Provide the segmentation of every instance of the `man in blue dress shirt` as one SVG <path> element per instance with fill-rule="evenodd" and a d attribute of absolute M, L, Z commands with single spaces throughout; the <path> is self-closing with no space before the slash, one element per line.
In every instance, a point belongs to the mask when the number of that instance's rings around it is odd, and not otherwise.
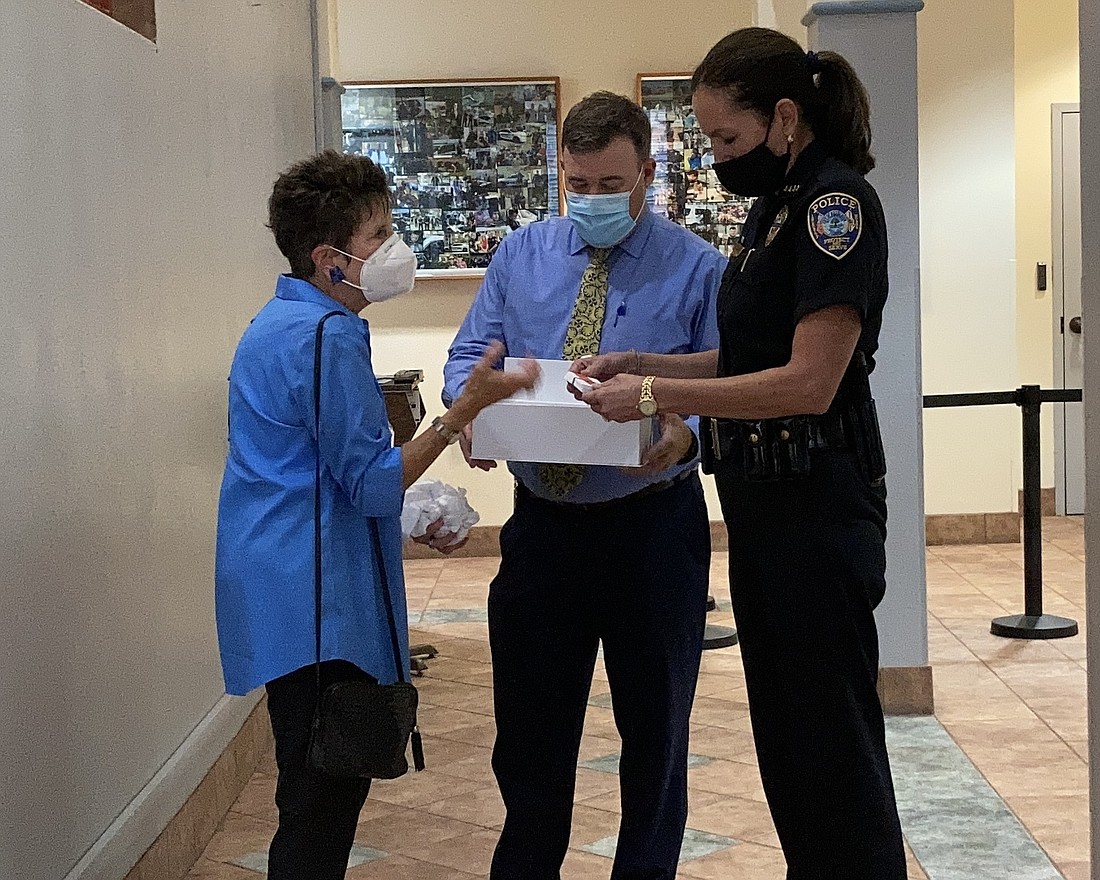
<path fill-rule="evenodd" d="M 579 746 L 598 647 L 603 653 L 622 747 L 619 768 L 623 812 L 612 880 L 674 879 L 686 821 L 689 718 L 701 656 L 710 556 L 709 520 L 697 471 L 697 420 L 663 419 L 661 437 L 640 469 L 507 463 L 516 480 L 515 512 L 501 531 L 501 566 L 488 594 L 497 732 L 493 765 L 508 814 L 492 864 L 492 880 L 557 880 L 568 847 Z M 717 251 L 693 234 L 646 209 L 645 195 L 657 167 L 650 155 L 651 125 L 642 109 L 622 96 L 597 92 L 573 108 L 564 124 L 562 164 L 570 216 L 532 224 L 505 237 L 488 270 L 482 287 L 452 346 L 445 372 L 445 403 L 457 398 L 472 368 L 490 343 L 500 339 L 511 355 L 572 359 L 601 352 L 625 352 L 623 372 L 638 372 L 635 352 L 688 353 L 712 350 L 717 344 L 715 299 L 726 262 Z M 462 445 L 472 466 L 487 469 L 496 463 L 471 461 L 469 430 Z"/>

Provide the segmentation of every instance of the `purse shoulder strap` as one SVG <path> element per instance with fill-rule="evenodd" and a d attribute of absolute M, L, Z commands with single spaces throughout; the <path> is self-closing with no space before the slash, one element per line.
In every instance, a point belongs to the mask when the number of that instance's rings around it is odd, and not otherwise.
<path fill-rule="evenodd" d="M 324 315 L 318 323 L 315 335 L 314 370 L 314 402 L 316 453 L 315 464 L 314 522 L 315 626 L 315 668 L 318 706 L 321 698 L 322 600 L 322 548 L 320 421 L 323 330 L 325 323 L 331 316 L 345 314 L 337 310 Z M 395 667 L 399 681 L 407 682 L 408 678 L 401 659 L 400 646 L 387 569 L 381 547 L 381 539 L 376 518 L 371 517 L 370 522 L 371 542 L 380 579 L 380 585 L 389 625 Z"/>
<path fill-rule="evenodd" d="M 390 633 L 392 650 L 396 673 L 398 680 L 403 683 L 409 682 L 406 667 L 401 658 L 400 643 L 387 568 L 382 550 L 380 532 L 377 518 L 370 518 L 370 529 L 377 569 L 380 577 L 380 586 L 386 611 Z"/>

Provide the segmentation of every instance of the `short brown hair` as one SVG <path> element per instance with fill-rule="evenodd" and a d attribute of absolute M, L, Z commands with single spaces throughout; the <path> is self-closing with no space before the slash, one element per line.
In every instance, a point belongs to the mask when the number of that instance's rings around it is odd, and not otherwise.
<path fill-rule="evenodd" d="M 570 110 L 563 127 L 562 146 L 573 154 L 587 154 L 601 151 L 609 146 L 612 141 L 619 137 L 629 137 L 641 161 L 650 158 L 651 150 L 652 128 L 649 118 L 641 107 L 626 97 L 606 91 L 599 91 L 583 99 Z"/>
<path fill-rule="evenodd" d="M 387 177 L 384 171 L 368 158 L 329 150 L 315 155 L 292 166 L 279 177 L 269 200 L 269 227 L 273 232 L 279 249 L 289 262 L 294 277 L 309 279 L 315 272 L 311 253 L 320 243 L 343 249 L 365 219 L 378 210 L 390 211 L 391 201 Z"/>

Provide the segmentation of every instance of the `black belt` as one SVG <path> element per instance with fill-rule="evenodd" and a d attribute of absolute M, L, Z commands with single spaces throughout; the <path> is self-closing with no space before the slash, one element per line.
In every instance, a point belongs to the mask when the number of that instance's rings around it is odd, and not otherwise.
<path fill-rule="evenodd" d="M 589 512 L 606 510 L 629 504 L 665 491 L 684 481 L 697 476 L 698 470 L 693 466 L 670 479 L 651 484 L 638 491 L 622 497 L 599 502 L 579 503 L 549 499 L 534 493 L 520 481 L 516 480 L 515 491 L 516 499 L 541 503 L 563 511 Z"/>
<path fill-rule="evenodd" d="M 807 423 L 810 450 L 839 450 L 851 448 L 844 418 L 841 413 L 830 413 L 820 416 L 804 416 L 798 417 Z M 738 420 L 709 419 L 710 430 L 701 430 L 703 439 L 710 447 L 712 452 L 720 441 L 733 441 L 742 439 L 745 435 L 745 426 L 755 423 Z"/>
<path fill-rule="evenodd" d="M 843 415 L 838 413 L 814 417 L 808 417 L 809 423 L 809 445 L 811 450 L 838 450 L 851 448 Z"/>

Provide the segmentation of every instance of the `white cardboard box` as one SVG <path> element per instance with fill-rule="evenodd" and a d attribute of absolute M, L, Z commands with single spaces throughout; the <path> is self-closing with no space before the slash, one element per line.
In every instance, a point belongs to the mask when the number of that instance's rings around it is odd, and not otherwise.
<path fill-rule="evenodd" d="M 573 397 L 565 382 L 571 362 L 559 360 L 537 360 L 543 374 L 533 391 L 523 391 L 482 411 L 473 423 L 473 458 L 493 460 L 637 467 L 655 439 L 655 418 L 625 423 L 608 422 L 587 405 Z M 519 370 L 521 359 L 505 358 L 505 371 Z"/>

